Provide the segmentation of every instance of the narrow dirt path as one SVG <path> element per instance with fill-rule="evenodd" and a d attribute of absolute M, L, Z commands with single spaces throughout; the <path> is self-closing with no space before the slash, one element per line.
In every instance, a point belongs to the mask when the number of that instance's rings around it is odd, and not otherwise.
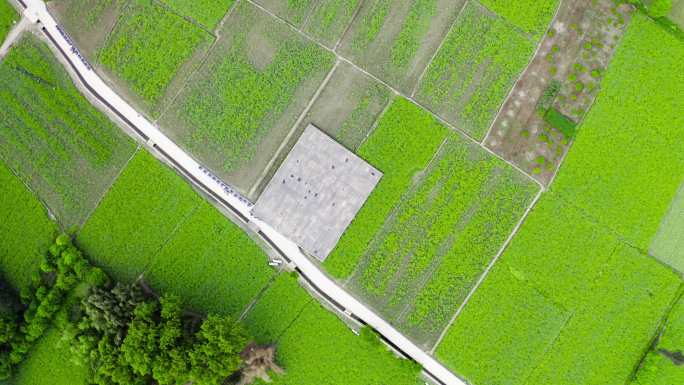
<path fill-rule="evenodd" d="M 23 31 L 30 27 L 31 23 L 23 16 L 20 21 L 11 29 L 5 40 L 0 47 L 0 60 L 2 60 L 8 52 L 12 45 L 17 42 Z"/>

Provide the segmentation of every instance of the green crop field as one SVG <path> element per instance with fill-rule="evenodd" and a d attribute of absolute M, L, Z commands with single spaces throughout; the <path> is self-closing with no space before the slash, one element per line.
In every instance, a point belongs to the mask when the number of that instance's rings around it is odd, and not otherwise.
<path fill-rule="evenodd" d="M 529 204 L 537 188 L 533 182 L 457 134 L 445 135 L 446 129 L 418 107 L 402 99 L 397 99 L 381 119 L 376 129 L 359 150 L 359 155 L 386 173 L 325 264 L 329 271 L 341 278 L 351 275 L 350 287 L 395 324 L 421 344 L 430 345 L 444 328 L 474 283 L 501 246 Z"/>
<path fill-rule="evenodd" d="M 222 39 L 199 72 L 192 80 L 178 99 L 176 104 L 162 120 L 172 137 L 184 145 L 197 157 L 231 183 L 246 192 L 259 177 L 332 65 L 333 57 L 315 44 L 298 35 L 285 25 L 248 3 L 244 2 L 238 5 L 221 32 Z"/>
<path fill-rule="evenodd" d="M 426 166 L 448 134 L 448 130 L 430 115 L 405 99 L 397 98 L 382 117 L 373 133 L 359 149 L 358 154 L 385 174 L 325 262 L 326 269 L 336 278 L 346 278 L 353 272 L 368 244 L 405 193 L 412 183 L 412 178 Z"/>
<path fill-rule="evenodd" d="M 546 30 L 558 6 L 559 0 L 518 0 L 514 2 L 506 0 L 479 0 L 482 4 L 492 11 L 500 15 L 519 28 L 538 39 Z"/>
<path fill-rule="evenodd" d="M 185 75 L 195 64 L 194 57 L 206 49 L 213 38 L 210 34 L 151 0 L 131 0 L 105 44 L 98 52 L 98 59 L 104 67 L 125 82 L 144 107 L 154 115 L 158 115 L 163 104 L 180 84 Z"/>
<path fill-rule="evenodd" d="M 634 385 L 667 385 L 684 383 L 684 370 L 673 362 L 676 352 L 680 352 L 684 351 L 684 301 L 680 298 L 678 302 L 673 308 L 664 327 L 664 331 L 654 345 L 652 350 L 648 353 L 631 384 Z"/>
<path fill-rule="evenodd" d="M 397 88 L 407 93 L 411 93 L 415 84 L 463 5 L 464 0 L 403 0 L 399 1 L 385 0 L 374 0 L 364 2 L 348 33 L 344 38 L 340 47 L 341 53 L 348 57 L 365 69 Z"/>
<path fill-rule="evenodd" d="M 137 278 L 149 264 L 151 259 L 168 241 L 177 229 L 198 207 L 201 201 L 192 188 L 181 179 L 172 171 L 163 166 L 147 152 L 140 150 L 130 162 L 84 226 L 77 238 L 77 242 L 96 264 L 103 267 L 116 278 L 126 281 L 131 281 Z"/>
<path fill-rule="evenodd" d="M 684 71 L 680 71 L 684 58 L 684 44 L 643 14 L 637 14 L 631 23 L 602 81 L 602 90 L 583 124 L 578 129 L 578 136 L 552 189 L 560 192 L 565 199 L 582 208 L 602 224 L 616 230 L 638 248 L 648 248 L 684 177 L 684 152 L 680 151 L 684 138 L 684 98 L 676 97 L 684 88 Z"/>
<path fill-rule="evenodd" d="M 27 358 L 18 368 L 17 372 L 7 385 L 84 385 L 86 381 L 85 367 L 79 366 L 71 362 L 71 353 L 68 346 L 65 346 L 61 339 L 60 332 L 56 329 L 50 329 L 36 344 Z"/>
<path fill-rule="evenodd" d="M 351 22 L 355 11 L 360 1 L 358 0 L 319 0 L 316 5 L 303 28 L 305 32 L 311 35 L 319 41 L 330 48 L 334 48 L 335 45 L 342 36 L 347 27 Z"/>
<path fill-rule="evenodd" d="M 0 4 L 0 42 L 4 41 L 7 34 L 12 27 L 19 19 L 19 15 L 9 2 L 3 0 Z"/>
<path fill-rule="evenodd" d="M 44 43 L 27 35 L 14 47 L 0 64 L 0 117 L 0 157 L 26 181 L 42 200 L 49 205 L 64 228 L 80 224 L 93 209 L 134 150 L 133 142 L 80 94 L 69 77 Z"/>
<path fill-rule="evenodd" d="M 229 10 L 235 1 L 233 0 L 161 0 L 172 9 L 182 15 L 191 18 L 205 27 L 213 30 Z"/>
<path fill-rule="evenodd" d="M 663 219 L 657 232 L 649 248 L 649 253 L 668 265 L 684 273 L 684 237 L 681 236 L 684 232 L 684 187 L 680 187 L 679 191 L 670 206 L 669 211 Z"/>
<path fill-rule="evenodd" d="M 274 272 L 267 264 L 268 260 L 264 253 L 244 231 L 229 221 L 209 203 L 201 202 L 198 209 L 174 232 L 173 236 L 160 252 L 152 257 L 145 275 L 146 280 L 156 289 L 177 294 L 183 297 L 187 304 L 193 308 L 217 314 L 229 314 L 237 318 L 248 304 L 268 282 Z"/>
<path fill-rule="evenodd" d="M 625 383 L 656 332 L 660 319 L 671 303 L 680 286 L 680 279 L 670 270 L 622 242 L 610 231 L 598 225 L 571 204 L 565 202 L 554 192 L 543 197 L 527 219 L 493 270 L 475 294 L 437 349 L 437 356 L 473 384 L 505 383 L 510 384 L 588 384 Z M 497 360 L 481 360 L 490 356 Z"/>
<path fill-rule="evenodd" d="M 256 0 L 255 2 L 261 5 L 273 13 L 296 26 L 301 26 L 316 3 L 316 0 Z"/>
<path fill-rule="evenodd" d="M 479 139 L 483 138 L 516 79 L 527 64 L 534 50 L 534 44 L 514 27 L 503 19 L 490 13 L 475 1 L 469 1 L 423 78 L 416 95 L 417 99 L 455 126 L 466 131 L 472 136 Z"/>
<path fill-rule="evenodd" d="M 33 269 L 47 250 L 57 229 L 56 225 L 49 219 L 45 208 L 17 177 L 0 161 L 0 234 L 2 234 L 0 244 L 0 276 L 16 288 L 28 287 Z"/>

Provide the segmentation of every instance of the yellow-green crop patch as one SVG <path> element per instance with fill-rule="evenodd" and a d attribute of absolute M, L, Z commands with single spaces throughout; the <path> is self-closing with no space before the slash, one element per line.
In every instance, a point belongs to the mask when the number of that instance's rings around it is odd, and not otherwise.
<path fill-rule="evenodd" d="M 504 0 L 478 0 L 484 5 L 494 12 L 500 15 L 519 28 L 537 38 L 543 34 L 552 18 L 560 0 L 518 0 L 514 1 Z"/>
<path fill-rule="evenodd" d="M 340 46 L 341 53 L 350 58 L 362 67 L 405 93 L 410 94 L 415 84 L 456 17 L 465 0 L 371 0 L 363 3 L 358 14 Z"/>
<path fill-rule="evenodd" d="M 103 114 L 91 105 L 74 86 L 73 82 L 45 44 L 30 36 L 25 36 L 0 63 L 0 132 L 0 156 L 49 206 L 64 227 L 81 224 L 92 210 L 134 151 L 134 143 Z"/>
<path fill-rule="evenodd" d="M 182 84 L 183 77 L 196 65 L 195 56 L 205 50 L 213 39 L 211 35 L 197 26 L 152 0 L 130 0 L 114 29 L 97 55 L 100 63 L 124 82 L 133 93 L 143 107 L 154 115 L 158 115 L 164 102 L 171 98 Z"/>
<path fill-rule="evenodd" d="M 208 29 L 214 29 L 229 10 L 235 0 L 161 0 L 175 11 L 184 16 L 191 18 Z"/>
<path fill-rule="evenodd" d="M 0 275 L 17 289 L 28 287 L 30 283 L 30 277 L 41 257 L 47 250 L 57 229 L 54 223 L 49 219 L 45 208 L 25 185 L 0 161 L 0 231 L 2 241 L 0 243 Z"/>
<path fill-rule="evenodd" d="M 467 132 L 472 136 L 479 139 L 483 138 L 519 74 L 526 66 L 534 50 L 533 42 L 512 25 L 500 17 L 492 14 L 478 3 L 470 0 L 459 16 L 437 55 L 428 68 L 420 84 L 416 97 L 419 101 L 457 127 Z"/>
<path fill-rule="evenodd" d="M 11 5 L 8 1 L 2 1 L 0 4 L 0 42 L 4 41 L 7 34 L 14 24 L 19 20 L 19 16 L 15 9 Z"/>
<path fill-rule="evenodd" d="M 554 193 L 548 193 L 535 207 L 493 270 L 472 298 L 438 347 L 437 356 L 453 369 L 475 384 L 497 383 L 520 384 L 588 384 L 625 383 L 649 344 L 663 314 L 669 307 L 680 286 L 680 279 L 669 269 L 622 242 L 609 230 L 602 227 Z M 520 317 L 520 308 L 536 313 L 540 299 L 570 316 L 561 325 L 559 317 L 553 323 L 535 316 Z M 504 351 L 492 365 L 474 365 L 478 358 L 490 354 L 490 349 L 501 342 L 503 336 L 524 336 L 505 343 Z M 511 280 L 517 280 L 531 288 L 528 294 L 511 296 Z M 515 322 L 497 322 L 496 319 L 509 319 Z M 497 328 L 486 327 L 496 321 Z M 468 339 L 458 338 L 468 334 Z"/>
<path fill-rule="evenodd" d="M 333 64 L 333 56 L 314 43 L 299 35 L 286 25 L 246 2 L 237 5 L 220 34 L 221 38 L 203 66 L 192 79 L 162 121 L 171 136 L 217 173 L 246 193 L 260 176 Z"/>
<path fill-rule="evenodd" d="M 684 177 L 684 152 L 680 150 L 684 139 L 684 96 L 684 71 L 680 70 L 684 59 L 684 44 L 642 13 L 635 15 L 607 71 L 601 86 L 602 90 L 583 124 L 578 129 L 578 135 L 552 188 L 594 217 L 603 225 L 615 230 L 637 247 L 644 249 L 648 248 Z"/>

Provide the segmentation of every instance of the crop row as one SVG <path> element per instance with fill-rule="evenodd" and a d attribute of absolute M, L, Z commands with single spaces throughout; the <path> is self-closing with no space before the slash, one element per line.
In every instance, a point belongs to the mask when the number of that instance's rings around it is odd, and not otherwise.
<path fill-rule="evenodd" d="M 513 2 L 506 0 L 480 0 L 480 2 L 494 12 L 500 15 L 519 28 L 537 38 L 541 37 L 551 20 L 560 0 L 520 0 Z"/>
<path fill-rule="evenodd" d="M 0 161 L 0 232 L 2 241 L 0 243 L 0 274 L 3 279 L 19 289 L 28 287 L 33 270 L 49 247 L 57 227 L 49 218 L 45 209 L 32 192 Z"/>
<path fill-rule="evenodd" d="M 125 82 L 136 95 L 141 98 L 144 105 L 155 114 L 159 113 L 160 104 L 172 82 L 197 52 L 206 48 L 212 39 L 211 35 L 179 16 L 151 0 L 132 0 L 125 8 L 124 14 L 120 17 L 116 27 L 98 53 L 98 59 L 104 66 Z"/>
<path fill-rule="evenodd" d="M 474 384 L 501 383 L 596 384 L 625 382 L 654 334 L 662 314 L 667 309 L 680 285 L 680 279 L 668 269 L 617 239 L 610 231 L 602 227 L 553 192 L 544 196 L 532 212 L 480 289 L 475 294 L 437 349 L 437 356 Z M 504 359 L 492 360 L 477 360 L 491 354 Z M 619 356 L 610 353 L 620 351 Z"/>
<path fill-rule="evenodd" d="M 344 32 L 347 27 L 350 23 L 359 2 L 359 0 L 320 0 L 304 26 L 304 31 L 313 36 L 327 46 L 333 48 Z"/>
<path fill-rule="evenodd" d="M 50 204 L 61 223 L 68 227 L 81 222 L 92 209 L 134 149 L 131 141 L 81 95 L 59 63 L 54 58 L 46 45 L 31 37 L 24 37 L 9 53 L 0 65 L 0 81 L 4 85 L 0 91 L 0 119 L 6 128 L 0 131 L 0 146 L 4 161 L 19 173 L 41 198 Z"/>
<path fill-rule="evenodd" d="M 4 41 L 7 34 L 14 24 L 16 22 L 19 20 L 19 16 L 16 11 L 8 1 L 2 1 L 0 4 L 0 42 Z"/>
<path fill-rule="evenodd" d="M 617 231 L 637 247 L 647 250 L 684 177 L 684 153 L 680 150 L 684 139 L 684 98 L 680 97 L 684 86 L 684 72 L 680 70 L 684 57 L 684 46 L 681 41 L 661 28 L 650 19 L 640 13 L 635 16 L 613 58 L 601 86 L 601 93 L 578 132 L 576 140 L 553 187 L 567 200 L 582 208 L 602 224 Z"/>
<path fill-rule="evenodd" d="M 452 134 L 423 176 L 421 182 L 407 192 L 381 230 L 377 232 L 365 253 L 357 273 L 361 291 L 381 304 L 385 315 L 391 318 L 399 317 L 395 324 L 405 326 L 418 339 L 428 342 L 436 337 L 446 325 L 474 283 L 500 247 L 529 204 L 536 189 L 535 185 L 513 169 L 456 134 Z"/>
<path fill-rule="evenodd" d="M 403 98 L 397 98 L 383 115 L 374 131 L 359 149 L 358 154 L 385 174 L 325 262 L 326 268 L 330 273 L 339 278 L 347 277 L 352 273 L 374 235 L 380 228 L 412 183 L 413 177 L 426 167 L 447 135 L 447 129 L 429 114 Z"/>
<path fill-rule="evenodd" d="M 209 29 L 214 29 L 231 7 L 235 0 L 161 0 L 175 11 L 182 15 L 189 17 Z"/>
<path fill-rule="evenodd" d="M 426 73 L 417 92 L 417 99 L 455 125 L 477 138 L 482 138 L 486 133 L 491 123 L 518 75 L 523 70 L 534 50 L 534 46 L 531 41 L 508 22 L 491 14 L 476 2 L 470 1 L 466 5 Z"/>

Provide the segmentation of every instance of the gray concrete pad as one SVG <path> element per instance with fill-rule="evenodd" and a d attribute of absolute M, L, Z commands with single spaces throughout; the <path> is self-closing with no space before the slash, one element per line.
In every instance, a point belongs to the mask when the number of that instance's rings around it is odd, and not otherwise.
<path fill-rule="evenodd" d="M 347 227 L 364 203 L 381 178 L 383 174 L 312 125 L 309 124 L 257 201 L 253 209 L 253 214 L 296 243 L 306 252 L 323 261 L 332 250 Z"/>

